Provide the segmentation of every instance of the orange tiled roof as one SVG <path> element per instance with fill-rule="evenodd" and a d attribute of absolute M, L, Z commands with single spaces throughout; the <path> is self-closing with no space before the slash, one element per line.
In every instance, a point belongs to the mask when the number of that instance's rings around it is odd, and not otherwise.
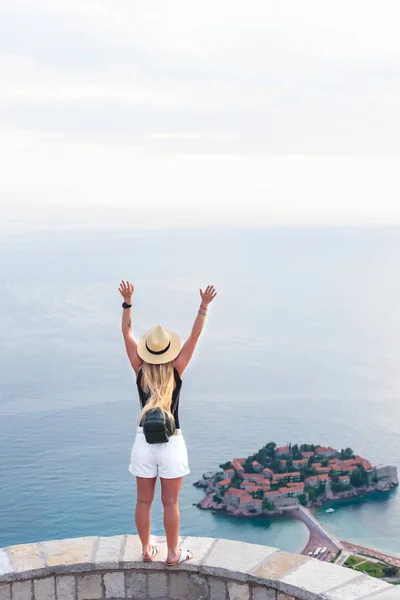
<path fill-rule="evenodd" d="M 226 496 L 241 496 L 247 494 L 247 492 L 246 490 L 242 490 L 235 488 L 231 488 L 226 492 Z"/>
<path fill-rule="evenodd" d="M 221 481 L 216 484 L 221 487 L 231 484 L 231 478 L 227 478 L 227 479 Z"/>

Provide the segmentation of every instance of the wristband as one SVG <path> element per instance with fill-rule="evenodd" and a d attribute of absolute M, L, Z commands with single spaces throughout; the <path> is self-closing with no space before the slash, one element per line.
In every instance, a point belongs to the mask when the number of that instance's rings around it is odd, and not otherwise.
<path fill-rule="evenodd" d="M 132 306 L 132 304 L 129 304 L 125 302 L 124 303 L 123 301 L 122 306 L 124 309 L 131 308 Z"/>

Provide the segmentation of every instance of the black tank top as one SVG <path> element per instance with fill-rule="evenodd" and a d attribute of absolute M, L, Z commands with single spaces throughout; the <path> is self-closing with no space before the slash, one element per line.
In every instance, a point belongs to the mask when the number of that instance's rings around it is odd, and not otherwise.
<path fill-rule="evenodd" d="M 180 429 L 179 416 L 179 403 L 182 381 L 176 368 L 174 366 L 174 377 L 176 385 L 175 389 L 173 390 L 171 408 L 172 415 L 174 416 L 176 429 Z M 144 392 L 141 386 L 142 374 L 142 368 L 140 368 L 138 372 L 137 380 L 136 380 L 139 396 L 141 408 L 145 406 L 150 396 L 150 392 Z"/>

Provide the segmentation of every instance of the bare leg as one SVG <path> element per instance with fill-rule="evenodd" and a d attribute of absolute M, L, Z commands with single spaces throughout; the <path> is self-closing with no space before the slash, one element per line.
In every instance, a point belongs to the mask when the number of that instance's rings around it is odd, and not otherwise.
<path fill-rule="evenodd" d="M 179 539 L 180 517 L 178 501 L 183 478 L 168 479 L 161 478 L 162 496 L 162 501 L 164 509 L 164 526 L 166 534 L 168 550 L 166 562 L 174 562 L 178 560 L 180 555 L 179 544 Z"/>
<path fill-rule="evenodd" d="M 137 502 L 135 512 L 135 520 L 138 533 L 142 543 L 143 555 L 144 559 L 150 559 L 151 514 L 150 516 L 151 507 L 154 497 L 156 482 L 156 478 L 146 478 L 136 477 L 137 483 Z"/>

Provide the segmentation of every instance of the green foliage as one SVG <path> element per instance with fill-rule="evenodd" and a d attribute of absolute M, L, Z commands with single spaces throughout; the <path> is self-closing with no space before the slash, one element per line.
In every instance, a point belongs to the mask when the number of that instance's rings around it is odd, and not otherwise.
<path fill-rule="evenodd" d="M 232 469 L 233 469 L 233 465 L 231 461 L 229 461 L 225 463 L 219 465 L 219 469 L 220 468 L 225 471 L 225 470 Z"/>
<path fill-rule="evenodd" d="M 271 459 L 275 459 L 275 452 L 276 446 L 277 446 L 275 442 L 268 442 L 265 447 L 267 454 L 267 456 Z"/>
<path fill-rule="evenodd" d="M 331 486 L 332 491 L 337 493 L 338 492 L 347 491 L 352 489 L 352 487 L 350 484 L 346 484 L 339 482 L 333 482 L 332 481 Z"/>
<path fill-rule="evenodd" d="M 320 496 L 324 494 L 325 492 L 325 485 L 321 483 L 315 490 L 316 496 Z"/>
<path fill-rule="evenodd" d="M 275 459 L 274 459 L 272 460 L 271 461 L 271 467 L 270 467 L 273 471 L 277 473 L 282 472 L 279 460 Z"/>
<path fill-rule="evenodd" d="M 256 472 L 252 464 L 246 462 L 243 466 L 244 468 L 244 472 L 250 474 L 251 474 Z"/>
<path fill-rule="evenodd" d="M 298 499 L 301 505 L 305 506 L 307 505 L 307 498 L 305 494 L 302 494 L 298 496 Z"/>
<path fill-rule="evenodd" d="M 322 467 L 326 467 L 328 466 L 328 462 L 329 462 L 327 457 L 325 457 L 321 459 L 321 465 Z"/>
<path fill-rule="evenodd" d="M 254 492 L 250 492 L 250 495 L 255 499 L 262 499 L 264 495 L 264 491 L 262 490 L 258 490 Z"/>
<path fill-rule="evenodd" d="M 262 506 L 264 510 L 268 510 L 270 511 L 275 510 L 275 504 L 267 499 L 268 498 L 264 498 L 262 504 Z"/>
<path fill-rule="evenodd" d="M 309 487 L 306 491 L 308 492 L 310 501 L 311 501 L 315 500 L 316 496 L 317 496 L 316 491 L 313 487 Z"/>
<path fill-rule="evenodd" d="M 340 454 L 340 458 L 343 460 L 349 459 L 354 457 L 354 454 L 352 449 L 348 447 L 349 448 L 343 449 L 341 449 Z"/>
<path fill-rule="evenodd" d="M 382 570 L 383 570 L 384 575 L 387 577 L 396 577 L 399 571 L 399 570 L 397 567 L 393 566 L 384 566 Z"/>
<path fill-rule="evenodd" d="M 365 471 L 364 473 L 359 469 L 355 469 L 357 470 L 352 471 L 350 477 L 351 484 L 355 487 L 359 487 L 365 484 L 366 482 Z"/>
<path fill-rule="evenodd" d="M 242 477 L 235 472 L 234 476 L 232 478 L 231 482 L 233 487 L 237 488 L 241 488 L 240 487 L 243 481 L 243 477 Z"/>
<path fill-rule="evenodd" d="M 218 504 L 222 503 L 222 499 L 217 495 L 214 495 L 213 497 L 213 501 Z"/>

